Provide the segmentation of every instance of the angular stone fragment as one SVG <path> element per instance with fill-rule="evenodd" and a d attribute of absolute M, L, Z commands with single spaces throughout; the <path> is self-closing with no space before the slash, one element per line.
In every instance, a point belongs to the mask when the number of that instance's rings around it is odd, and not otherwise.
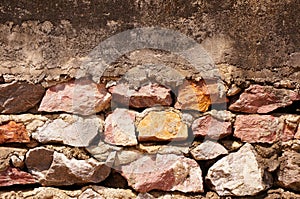
<path fill-rule="evenodd" d="M 300 120 L 300 116 L 296 115 L 284 115 L 280 117 L 280 118 L 284 120 L 284 127 L 281 135 L 280 136 L 280 140 L 285 142 L 286 141 L 291 140 L 295 137 L 296 139 L 297 135 L 296 137 L 297 126 Z"/>
<path fill-rule="evenodd" d="M 300 100 L 300 94 L 296 91 L 289 90 L 283 89 L 278 89 L 271 86 L 251 85 L 245 90 L 240 96 L 238 100 L 229 106 L 229 110 L 234 111 L 248 113 L 268 113 L 278 108 L 287 106 L 292 104 L 293 101 Z"/>
<path fill-rule="evenodd" d="M 137 145 L 137 141 L 135 131 L 135 113 L 134 111 L 130 111 L 126 109 L 121 109 L 117 108 L 110 115 L 109 114 L 105 120 L 104 141 L 110 144 L 115 145 L 128 146 L 132 146 Z"/>
<path fill-rule="evenodd" d="M 127 180 L 129 185 L 133 187 L 136 191 L 144 193 L 155 189 L 157 190 L 170 191 L 193 192 L 203 192 L 202 172 L 199 166 L 196 161 L 182 156 L 172 155 L 159 155 L 154 156 L 143 156 L 137 160 L 121 167 L 121 173 Z"/>
<path fill-rule="evenodd" d="M 247 143 L 237 152 L 232 153 L 218 161 L 211 167 L 209 169 L 206 178 L 212 189 L 216 191 L 220 196 L 252 196 L 264 190 L 265 190 L 271 186 L 271 176 L 267 175 L 267 173 L 264 173 L 264 169 L 260 167 L 257 159 L 257 155 L 254 148 L 249 144 Z"/>
<path fill-rule="evenodd" d="M 195 110 L 203 112 L 206 112 L 211 104 L 211 101 L 207 86 L 206 85 L 203 81 L 197 83 L 186 81 L 180 86 L 178 93 L 177 100 L 175 107 L 176 109 L 191 110 Z"/>
<path fill-rule="evenodd" d="M 228 154 L 228 151 L 220 144 L 214 141 L 206 140 L 202 143 L 190 151 L 195 160 L 210 160 L 216 158 L 221 155 L 225 155 Z"/>
<path fill-rule="evenodd" d="M 8 124 L 0 125 L 0 144 L 7 143 L 29 143 L 30 141 L 30 139 L 28 133 L 25 128 L 25 126 L 21 123 L 17 123 L 13 121 L 10 121 Z"/>
<path fill-rule="evenodd" d="M 64 154 L 51 150 L 47 149 L 43 147 L 39 147 L 32 149 L 27 153 L 25 162 L 28 169 L 31 174 L 36 177 L 40 184 L 44 186 L 60 186 L 77 184 L 88 183 L 97 183 L 102 181 L 108 176 L 110 172 L 110 168 L 103 163 L 98 162 L 94 159 L 82 160 L 78 160 L 74 158 L 68 159 Z"/>
<path fill-rule="evenodd" d="M 36 131 L 32 133 L 32 137 L 41 143 L 61 143 L 72 146 L 79 147 L 84 147 L 89 146 L 94 137 L 100 134 L 102 131 L 104 123 L 100 117 L 96 116 L 83 117 L 72 115 L 62 114 L 59 118 L 52 121 L 46 122 L 43 126 L 39 127 Z"/>
<path fill-rule="evenodd" d="M 10 162 L 16 167 L 23 167 L 24 162 L 22 161 L 26 158 L 24 157 L 27 151 L 26 149 L 15 148 L 11 147 L 0 147 L 0 171 L 3 171 L 9 168 L 10 166 Z M 14 160 L 15 159 L 17 160 Z"/>
<path fill-rule="evenodd" d="M 279 185 L 285 188 L 291 189 L 295 191 L 300 191 L 300 164 L 299 166 L 300 160 L 300 153 L 298 153 L 294 151 L 285 151 L 280 158 L 280 168 L 277 173 L 278 177 L 278 181 Z"/>
<path fill-rule="evenodd" d="M 170 106 L 172 103 L 171 90 L 155 83 L 155 84 L 150 83 L 144 86 L 143 86 L 137 90 L 132 89 L 126 84 L 119 84 L 110 88 L 109 90 L 112 94 L 112 100 L 118 103 L 128 106 L 126 107 L 141 108 L 153 107 L 158 105 L 163 106 Z"/>
<path fill-rule="evenodd" d="M 279 118 L 275 117 L 271 115 L 259 115 L 253 114 L 255 115 L 238 115 L 235 122 L 234 126 L 235 128 L 234 132 L 234 136 L 239 138 L 243 141 L 250 143 L 260 142 L 261 143 L 273 143 L 279 140 L 281 134 L 283 129 L 283 122 L 280 121 Z"/>
<path fill-rule="evenodd" d="M 79 80 L 74 80 L 51 87 L 46 91 L 46 94 L 42 100 L 39 111 L 52 112 L 56 112 L 60 111 L 77 114 L 85 115 L 89 115 L 94 114 L 103 110 L 108 107 L 111 99 L 111 94 L 107 92 L 104 84 L 97 84 L 87 79 L 77 79 Z"/>
<path fill-rule="evenodd" d="M 188 131 L 187 126 L 182 120 L 182 116 L 180 112 L 173 109 L 169 109 L 162 111 L 154 111 L 146 112 L 145 116 L 140 120 L 137 126 L 138 136 L 138 141 L 169 141 L 173 140 L 174 141 L 183 140 L 187 139 L 188 135 Z"/>
<path fill-rule="evenodd" d="M 34 184 L 38 182 L 33 178 L 33 176 L 32 175 L 21 170 L 16 168 L 9 168 L 5 170 L 0 172 L 0 187 L 4 186 L 8 186 L 20 184 Z"/>
<path fill-rule="evenodd" d="M 197 136 L 201 136 L 205 137 L 206 136 L 210 138 L 217 139 L 219 139 L 229 135 L 232 133 L 232 126 L 231 122 L 224 121 L 216 119 L 213 117 L 209 115 L 206 115 L 195 120 L 192 125 L 192 130 L 194 135 Z"/>
<path fill-rule="evenodd" d="M 25 112 L 32 108 L 39 103 L 43 96 L 45 91 L 43 87 L 39 84 L 35 85 L 24 82 L 11 82 L 13 83 L 5 84 L 0 84 L 0 113 L 11 114 L 13 114 Z"/>

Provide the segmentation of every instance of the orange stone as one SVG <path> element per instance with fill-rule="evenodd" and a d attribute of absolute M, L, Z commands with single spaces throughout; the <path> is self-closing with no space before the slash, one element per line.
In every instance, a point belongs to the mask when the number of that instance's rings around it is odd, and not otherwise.
<path fill-rule="evenodd" d="M 187 125 L 183 123 L 179 114 L 175 112 L 171 111 L 155 111 L 148 113 L 140 122 L 137 127 L 138 133 L 139 131 L 138 140 L 141 141 L 168 141 L 175 140 L 173 141 L 183 140 L 187 139 L 188 135 L 188 132 Z"/>
<path fill-rule="evenodd" d="M 0 144 L 7 143 L 29 143 L 30 141 L 30 139 L 27 131 L 24 125 L 20 123 L 17 123 L 13 121 L 11 121 L 7 124 L 3 125 L 0 126 Z"/>
<path fill-rule="evenodd" d="M 203 81 L 195 83 L 194 82 L 186 81 L 179 89 L 178 95 L 177 97 L 177 101 L 175 105 L 175 108 L 179 109 L 188 110 L 197 110 L 202 112 L 206 112 L 211 104 L 210 94 L 209 94 L 207 86 Z"/>

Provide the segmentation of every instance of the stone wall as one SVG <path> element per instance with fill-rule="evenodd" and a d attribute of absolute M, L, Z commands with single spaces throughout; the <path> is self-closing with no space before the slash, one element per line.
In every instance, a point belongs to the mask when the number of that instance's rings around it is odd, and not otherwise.
<path fill-rule="evenodd" d="M 4 1 L 0 3 L 0 184 L 0 198 L 141 198 L 300 198 L 300 92 L 299 5 L 296 0 L 284 1 L 201 1 L 168 1 L 128 0 L 121 1 L 57 0 L 46 3 L 38 1 Z"/>

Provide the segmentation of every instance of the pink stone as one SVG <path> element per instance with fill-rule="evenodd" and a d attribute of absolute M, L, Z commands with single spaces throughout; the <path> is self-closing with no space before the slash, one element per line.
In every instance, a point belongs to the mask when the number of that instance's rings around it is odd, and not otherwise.
<path fill-rule="evenodd" d="M 118 103 L 120 103 L 129 107 L 139 108 L 143 108 L 157 106 L 157 105 L 164 106 L 170 106 L 172 103 L 171 90 L 155 83 L 156 84 L 150 84 L 143 86 L 137 90 L 132 89 L 126 84 L 119 84 L 110 88 L 109 90 L 112 94 L 112 100 Z"/>
<path fill-rule="evenodd" d="M 207 136 L 214 139 L 219 139 L 229 135 L 232 133 L 232 127 L 231 122 L 227 122 L 215 119 L 215 118 L 209 115 L 206 115 L 195 120 L 192 125 L 192 130 L 194 135 L 197 136 Z"/>
<path fill-rule="evenodd" d="M 283 89 L 278 89 L 271 86 L 252 85 L 243 92 L 240 96 L 238 100 L 229 106 L 229 110 L 233 111 L 249 113 L 268 113 L 278 108 L 287 106 L 292 104 L 293 101 L 300 100 L 300 94 L 295 91 Z"/>
<path fill-rule="evenodd" d="M 129 185 L 133 187 L 136 191 L 144 193 L 153 190 L 173 191 L 190 192 L 203 192 L 202 172 L 199 166 L 195 160 L 191 159 L 181 156 L 177 156 L 172 154 L 164 155 L 159 155 L 154 156 L 143 156 L 139 159 L 134 161 L 127 165 L 121 167 L 121 172 L 123 176 L 127 179 Z"/>
<path fill-rule="evenodd" d="M 110 115 L 108 115 L 105 121 L 104 141 L 109 144 L 115 145 L 128 146 L 133 146 L 138 144 L 135 133 L 135 113 L 134 111 L 130 111 L 126 109 L 120 109 L 118 108 L 112 112 Z"/>
<path fill-rule="evenodd" d="M 33 176 L 32 175 L 21 170 L 17 168 L 10 168 L 12 167 L 0 172 L 0 186 L 9 186 L 19 184 L 34 184 L 38 182 L 33 178 Z"/>
<path fill-rule="evenodd" d="M 59 84 L 50 88 L 46 92 L 46 94 L 42 100 L 39 111 L 52 112 L 56 112 L 60 111 L 78 114 L 85 115 L 89 115 L 94 114 L 101 111 L 105 109 L 109 106 L 111 98 L 111 94 L 107 92 L 104 84 L 97 84 L 87 79 L 80 79 L 78 80 L 73 80 L 65 83 Z"/>
<path fill-rule="evenodd" d="M 259 115 L 255 114 L 253 115 L 238 115 L 235 122 L 234 126 L 235 128 L 234 132 L 234 136 L 239 138 L 243 141 L 250 143 L 254 143 L 258 142 L 263 143 L 273 143 L 279 140 L 281 133 L 282 135 L 283 127 L 283 122 L 280 121 L 279 118 L 269 115 Z"/>
<path fill-rule="evenodd" d="M 30 139 L 25 127 L 22 123 L 17 123 L 13 121 L 8 122 L 10 123 L 4 125 L 0 125 L 0 144 L 5 143 L 29 143 L 30 141 Z"/>

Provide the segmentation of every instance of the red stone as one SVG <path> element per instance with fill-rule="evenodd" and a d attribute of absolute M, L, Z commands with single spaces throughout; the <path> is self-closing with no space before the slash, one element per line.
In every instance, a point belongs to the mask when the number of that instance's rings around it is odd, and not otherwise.
<path fill-rule="evenodd" d="M 248 113 L 268 113 L 278 108 L 287 106 L 292 104 L 293 101 L 300 100 L 300 94 L 295 91 L 283 89 L 278 89 L 271 86 L 252 85 L 243 92 L 240 96 L 238 100 L 229 106 L 229 110 L 234 111 Z"/>
<path fill-rule="evenodd" d="M 30 139 L 25 127 L 23 124 L 14 122 L 15 121 L 11 121 L 7 124 L 3 125 L 0 126 L 0 144 L 5 143 L 29 143 L 30 141 Z"/>
<path fill-rule="evenodd" d="M 33 177 L 31 174 L 27 173 L 16 168 L 9 168 L 5 170 L 0 172 L 0 186 L 9 186 L 19 184 L 34 184 L 38 182 L 33 178 Z"/>
<path fill-rule="evenodd" d="M 253 115 L 238 115 L 235 122 L 234 126 L 235 128 L 234 132 L 234 136 L 239 138 L 243 141 L 250 143 L 254 143 L 258 142 L 263 143 L 273 143 L 279 140 L 283 130 L 283 122 L 280 121 L 279 118 L 269 115 L 259 115 L 255 114 Z"/>
<path fill-rule="evenodd" d="M 56 85 L 50 88 L 46 92 L 46 94 L 42 100 L 39 111 L 52 112 L 56 112 L 60 111 L 78 114 L 85 115 L 89 115 L 94 114 L 103 110 L 107 108 L 110 104 L 111 96 L 107 91 L 104 84 L 97 84 L 90 80 L 86 79 L 77 79 L 79 80 L 74 80 L 64 83 Z"/>
<path fill-rule="evenodd" d="M 132 89 L 126 84 L 119 84 L 110 88 L 109 90 L 112 94 L 112 100 L 118 103 L 120 103 L 129 107 L 140 108 L 144 108 L 156 106 L 158 105 L 163 106 L 170 106 L 172 103 L 171 90 L 155 83 L 156 84 L 150 84 L 143 86 L 137 90 Z"/>
<path fill-rule="evenodd" d="M 229 135 L 232 133 L 232 127 L 231 122 L 227 122 L 215 119 L 215 118 L 209 115 L 206 115 L 195 120 L 192 125 L 192 130 L 194 135 L 197 136 L 207 136 L 214 139 L 219 139 Z"/>
<path fill-rule="evenodd" d="M 297 131 L 294 137 L 296 139 L 300 139 L 300 125 L 298 125 Z"/>

